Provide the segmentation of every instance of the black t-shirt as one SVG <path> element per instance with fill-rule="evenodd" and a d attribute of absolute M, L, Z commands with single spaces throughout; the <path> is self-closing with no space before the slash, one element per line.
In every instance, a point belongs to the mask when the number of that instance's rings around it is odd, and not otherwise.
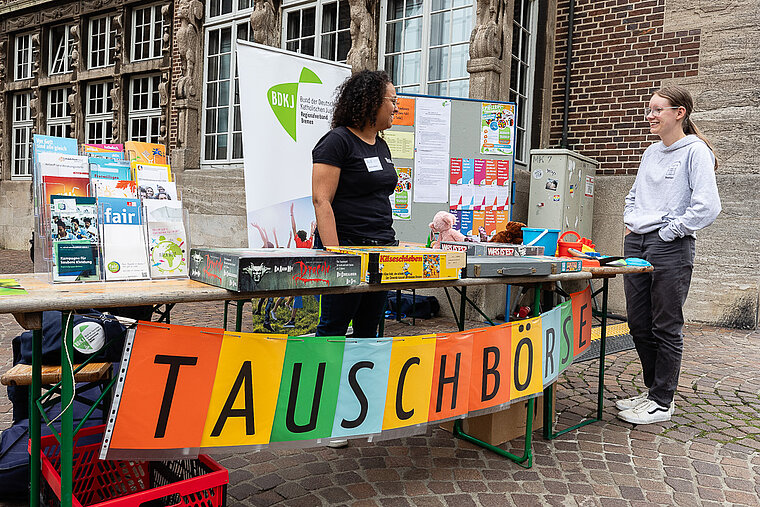
<path fill-rule="evenodd" d="M 391 242 L 396 238 L 392 225 L 393 219 L 389 197 L 393 192 L 397 182 L 397 176 L 388 146 L 385 141 L 377 136 L 374 145 L 367 144 L 345 127 L 337 127 L 323 136 L 312 151 L 313 163 L 323 163 L 340 168 L 340 174 L 337 188 L 332 203 L 339 241 L 368 239 Z"/>

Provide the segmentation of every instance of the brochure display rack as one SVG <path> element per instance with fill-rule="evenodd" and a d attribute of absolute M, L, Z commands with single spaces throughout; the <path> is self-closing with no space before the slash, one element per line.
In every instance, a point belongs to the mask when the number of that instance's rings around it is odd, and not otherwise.
<path fill-rule="evenodd" d="M 130 141 L 124 144 L 77 144 L 75 139 L 35 135 L 34 142 L 35 272 L 48 272 L 52 282 L 111 281 L 184 277 L 188 275 L 189 238 L 188 215 L 184 209 L 171 170 L 165 146 L 151 143 Z"/>

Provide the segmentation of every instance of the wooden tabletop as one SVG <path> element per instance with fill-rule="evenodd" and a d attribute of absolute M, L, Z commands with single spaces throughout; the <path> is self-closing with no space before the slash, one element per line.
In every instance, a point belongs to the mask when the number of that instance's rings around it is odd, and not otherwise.
<path fill-rule="evenodd" d="M 591 273 L 593 278 L 607 278 L 619 275 L 649 272 L 653 271 L 653 267 L 651 266 L 611 266 L 589 267 L 583 267 L 583 271 L 586 272 Z"/>
<path fill-rule="evenodd" d="M 52 310 L 67 310 L 207 301 L 233 300 L 280 296 L 370 292 L 384 290 L 434 288 L 447 287 L 462 287 L 505 284 L 524 285 L 538 283 L 588 279 L 594 276 L 591 272 L 575 272 L 552 275 L 488 278 L 475 278 L 419 282 L 404 282 L 335 287 L 310 288 L 242 293 L 231 291 L 188 279 L 147 280 L 115 282 L 65 283 L 50 283 L 48 274 L 7 274 L 3 278 L 14 278 L 29 294 L 0 296 L 0 313 L 22 314 Z"/>

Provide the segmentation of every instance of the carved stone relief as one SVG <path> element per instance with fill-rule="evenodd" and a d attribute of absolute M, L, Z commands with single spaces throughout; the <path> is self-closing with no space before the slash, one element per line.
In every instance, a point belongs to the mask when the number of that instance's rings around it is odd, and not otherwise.
<path fill-rule="evenodd" d="M 476 24 L 471 34 L 469 51 L 470 59 L 467 63 L 467 69 L 470 74 L 470 89 L 469 94 L 470 98 L 487 99 L 500 99 L 502 72 L 506 65 L 503 58 L 509 58 L 509 53 L 505 56 L 503 51 L 504 45 L 505 23 L 512 20 L 507 18 L 509 0 L 477 0 L 476 15 Z"/>
<path fill-rule="evenodd" d="M 163 144 L 167 144 L 167 135 L 168 129 L 167 129 L 169 114 L 169 72 L 163 72 L 161 76 L 161 80 L 158 86 L 159 98 L 159 105 L 161 109 L 161 114 L 162 118 L 159 135 L 159 143 Z"/>
<path fill-rule="evenodd" d="M 195 73 L 200 45 L 201 25 L 204 13 L 203 4 L 198 0 L 185 0 L 180 3 L 177 14 L 180 24 L 176 37 L 176 43 L 180 58 L 181 76 L 177 79 L 175 92 L 177 98 L 195 98 L 197 93 L 197 86 Z"/>
<path fill-rule="evenodd" d="M 40 11 L 40 22 L 43 23 L 53 22 L 63 18 L 71 18 L 71 17 L 79 14 L 79 3 L 70 3 L 67 4 Z"/>
<path fill-rule="evenodd" d="M 280 27 L 281 23 L 280 16 L 280 12 L 281 0 L 254 0 L 254 9 L 251 15 L 251 24 L 253 32 L 253 40 L 258 43 L 270 46 L 279 47 L 280 43 Z"/>
<path fill-rule="evenodd" d="M 38 13 L 31 13 L 26 15 L 13 16 L 9 18 L 6 23 L 6 32 L 10 32 L 32 26 L 36 26 L 39 25 L 39 17 Z"/>
<path fill-rule="evenodd" d="M 377 0 L 349 0 L 350 13 L 351 23 L 350 21 L 351 48 L 348 53 L 346 63 L 352 67 L 353 73 L 366 69 L 374 69 L 376 66 L 376 53 L 377 41 L 375 40 L 376 34 L 376 24 L 374 14 L 377 8 Z"/>
<path fill-rule="evenodd" d="M 116 143 L 120 141 L 121 111 L 122 97 L 120 84 L 121 80 L 118 76 L 114 78 L 113 87 L 109 92 L 112 103 L 112 111 L 113 115 L 112 128 L 112 137 L 111 141 Z"/>

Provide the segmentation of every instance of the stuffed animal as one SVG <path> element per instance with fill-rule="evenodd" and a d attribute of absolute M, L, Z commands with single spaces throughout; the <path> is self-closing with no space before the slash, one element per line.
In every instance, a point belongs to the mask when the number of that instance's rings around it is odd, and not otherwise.
<path fill-rule="evenodd" d="M 429 226 L 433 232 L 438 232 L 438 240 L 431 245 L 434 248 L 440 248 L 440 242 L 445 241 L 463 241 L 465 238 L 463 234 L 457 230 L 453 228 L 457 217 L 451 213 L 444 211 L 437 212 Z"/>
<path fill-rule="evenodd" d="M 523 234 L 522 227 L 527 226 L 524 223 L 515 221 L 509 221 L 506 225 L 504 230 L 498 232 L 488 241 L 498 243 L 523 244 Z"/>

